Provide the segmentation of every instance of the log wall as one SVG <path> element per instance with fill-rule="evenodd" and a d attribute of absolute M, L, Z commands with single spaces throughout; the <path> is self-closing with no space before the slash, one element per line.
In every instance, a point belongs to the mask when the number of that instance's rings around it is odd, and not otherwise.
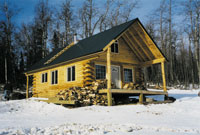
<path fill-rule="evenodd" d="M 61 90 L 63 90 L 72 87 L 76 86 L 83 87 L 83 64 L 84 64 L 88 61 L 82 61 L 74 63 L 73 63 L 66 65 L 61 66 L 56 68 L 51 68 L 53 69 L 46 70 L 39 72 L 38 72 L 34 74 L 36 82 L 35 80 L 34 84 L 34 91 L 33 96 L 38 97 L 53 97 Z M 75 66 L 75 81 L 68 82 L 67 79 L 67 68 L 71 66 Z M 51 84 L 51 72 L 57 70 L 58 70 L 58 84 Z M 42 73 L 46 73 L 47 71 L 48 75 L 48 81 L 44 83 L 42 83 Z"/>
<path fill-rule="evenodd" d="M 118 41 L 119 45 L 118 46 L 119 53 L 112 53 L 111 51 L 111 62 L 118 63 L 136 64 L 138 64 L 139 61 L 138 60 L 132 51 L 129 47 L 130 46 L 127 46 L 121 38 Z M 100 60 L 105 61 L 106 61 L 106 52 L 102 54 L 101 54 L 99 59 L 97 60 L 102 61 Z"/>

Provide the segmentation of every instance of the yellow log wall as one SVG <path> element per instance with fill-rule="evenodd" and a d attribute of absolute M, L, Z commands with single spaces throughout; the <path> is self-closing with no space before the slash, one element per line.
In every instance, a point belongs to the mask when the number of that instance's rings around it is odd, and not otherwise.
<path fill-rule="evenodd" d="M 138 60 L 137 59 L 130 48 L 125 44 L 124 43 L 120 38 L 118 41 L 119 46 L 118 44 L 118 47 L 119 53 L 112 53 L 111 51 L 111 62 L 127 63 L 134 64 L 138 63 Z M 99 59 L 97 60 L 102 60 L 106 61 L 106 52 L 102 54 L 101 54 Z"/>
<path fill-rule="evenodd" d="M 77 86 L 82 87 L 83 85 L 83 70 L 82 72 L 83 67 L 83 63 L 87 62 L 85 61 L 82 61 L 74 63 L 66 65 L 65 65 L 50 69 L 35 73 L 34 75 L 36 79 L 35 78 L 34 91 L 33 96 L 36 97 L 53 97 L 61 90 L 62 90 L 66 89 L 70 87 Z M 69 66 L 75 66 L 75 81 L 68 82 L 67 79 L 67 67 L 71 67 Z M 51 72 L 57 70 L 58 70 L 58 84 L 51 84 Z M 48 80 L 46 83 L 42 83 L 42 73 L 46 73 L 47 71 L 48 75 Z"/>

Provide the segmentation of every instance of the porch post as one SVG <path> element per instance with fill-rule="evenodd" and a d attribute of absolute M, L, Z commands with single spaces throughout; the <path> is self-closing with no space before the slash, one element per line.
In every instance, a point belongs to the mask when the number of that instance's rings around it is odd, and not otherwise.
<path fill-rule="evenodd" d="M 111 53 L 110 55 L 111 51 L 110 46 L 107 50 L 107 94 L 108 106 L 112 106 L 112 100 L 111 85 L 111 55 L 110 57 Z"/>
<path fill-rule="evenodd" d="M 27 80 L 26 89 L 26 97 L 28 100 L 29 94 L 29 89 L 28 91 L 29 87 L 28 85 L 29 83 L 29 77 L 26 73 Z"/>
<path fill-rule="evenodd" d="M 163 84 L 163 88 L 164 92 L 167 92 L 166 83 L 165 72 L 164 61 L 162 61 L 161 64 L 162 76 Z"/>
<path fill-rule="evenodd" d="M 135 85 L 136 81 L 136 68 L 134 66 L 133 71 L 133 82 Z"/>
<path fill-rule="evenodd" d="M 144 97 L 143 93 L 140 93 L 139 98 L 139 104 L 143 104 L 144 102 Z"/>

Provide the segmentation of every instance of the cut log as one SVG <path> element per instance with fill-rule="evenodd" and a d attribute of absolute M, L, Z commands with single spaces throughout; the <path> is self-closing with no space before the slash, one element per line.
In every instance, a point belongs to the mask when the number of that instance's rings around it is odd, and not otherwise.
<path fill-rule="evenodd" d="M 101 94 L 100 95 L 99 90 L 108 88 L 107 87 L 107 81 L 105 78 L 104 80 L 88 81 L 85 82 L 85 84 L 89 84 L 90 85 L 85 85 L 85 87 L 72 87 L 68 89 L 64 90 L 62 90 L 58 93 L 56 97 L 60 99 L 58 100 L 73 101 L 77 101 L 75 102 L 82 106 L 89 105 L 108 105 L 107 95 L 105 94 Z M 131 82 L 132 83 L 127 83 L 122 87 L 125 89 L 135 89 L 142 90 L 146 89 L 144 85 L 142 84 L 135 84 Z M 112 88 L 116 88 L 116 87 L 112 82 Z M 114 104 L 114 99 L 112 99 L 113 101 Z"/>
<path fill-rule="evenodd" d="M 129 83 L 124 84 L 123 89 L 134 90 L 147 90 L 143 83 L 139 84 L 137 84 L 139 83 L 135 84 L 131 82 Z"/>

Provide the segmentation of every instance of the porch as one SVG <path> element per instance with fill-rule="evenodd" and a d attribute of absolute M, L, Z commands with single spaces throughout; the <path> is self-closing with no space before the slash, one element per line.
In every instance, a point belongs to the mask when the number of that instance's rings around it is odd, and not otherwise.
<path fill-rule="evenodd" d="M 109 89 L 111 90 L 105 89 L 103 89 L 98 91 L 100 92 L 98 93 L 103 94 L 107 94 L 108 98 L 108 103 L 111 102 L 110 104 L 112 104 L 112 97 L 115 96 L 121 95 L 132 96 L 139 96 L 139 102 L 137 103 L 141 104 L 143 104 L 147 101 L 145 101 L 146 97 L 147 96 L 164 95 L 162 96 L 167 97 L 168 95 L 168 93 L 164 91 L 157 91 L 141 90 L 135 90 L 119 89 Z M 150 103 L 169 103 L 172 101 L 166 100 L 164 101 L 153 101 Z M 110 97 L 110 102 L 109 100 Z"/>
<path fill-rule="evenodd" d="M 163 83 L 163 91 L 153 91 L 145 90 L 125 89 L 121 89 L 123 87 L 118 87 L 119 89 L 113 89 L 112 86 L 113 79 L 112 72 L 112 67 L 114 63 L 111 56 L 111 46 L 113 42 L 111 42 L 105 49 L 106 52 L 107 50 L 106 59 L 107 77 L 106 75 L 107 83 L 107 88 L 99 91 L 99 93 L 106 94 L 107 94 L 108 104 L 108 106 L 112 106 L 113 104 L 112 102 L 113 96 L 117 95 L 121 95 L 121 96 L 125 95 L 132 96 L 139 96 L 139 103 L 143 104 L 145 102 L 146 96 L 161 95 L 165 96 L 164 97 L 164 102 L 162 103 L 168 102 L 172 102 L 170 101 L 165 100 L 168 99 L 168 94 L 166 86 L 165 71 L 165 65 L 164 65 L 166 61 L 165 57 L 159 57 L 155 56 L 146 60 L 137 62 L 138 63 L 133 63 L 132 65 L 138 68 L 142 68 L 150 66 L 154 64 L 160 64 L 161 68 L 162 79 Z M 120 78 L 121 82 L 122 83 L 120 84 L 125 83 L 123 79 Z M 141 56 L 142 58 L 143 54 L 145 57 L 145 54 L 139 53 L 141 54 L 137 57 Z M 121 37 L 123 38 L 123 34 Z M 138 43 L 138 47 L 140 43 Z M 132 77 L 135 78 L 135 76 Z M 115 39 L 118 40 L 120 39 Z M 130 44 L 129 46 L 131 46 Z M 133 83 L 135 83 L 134 81 Z M 133 47 L 133 44 L 132 45 Z"/>

